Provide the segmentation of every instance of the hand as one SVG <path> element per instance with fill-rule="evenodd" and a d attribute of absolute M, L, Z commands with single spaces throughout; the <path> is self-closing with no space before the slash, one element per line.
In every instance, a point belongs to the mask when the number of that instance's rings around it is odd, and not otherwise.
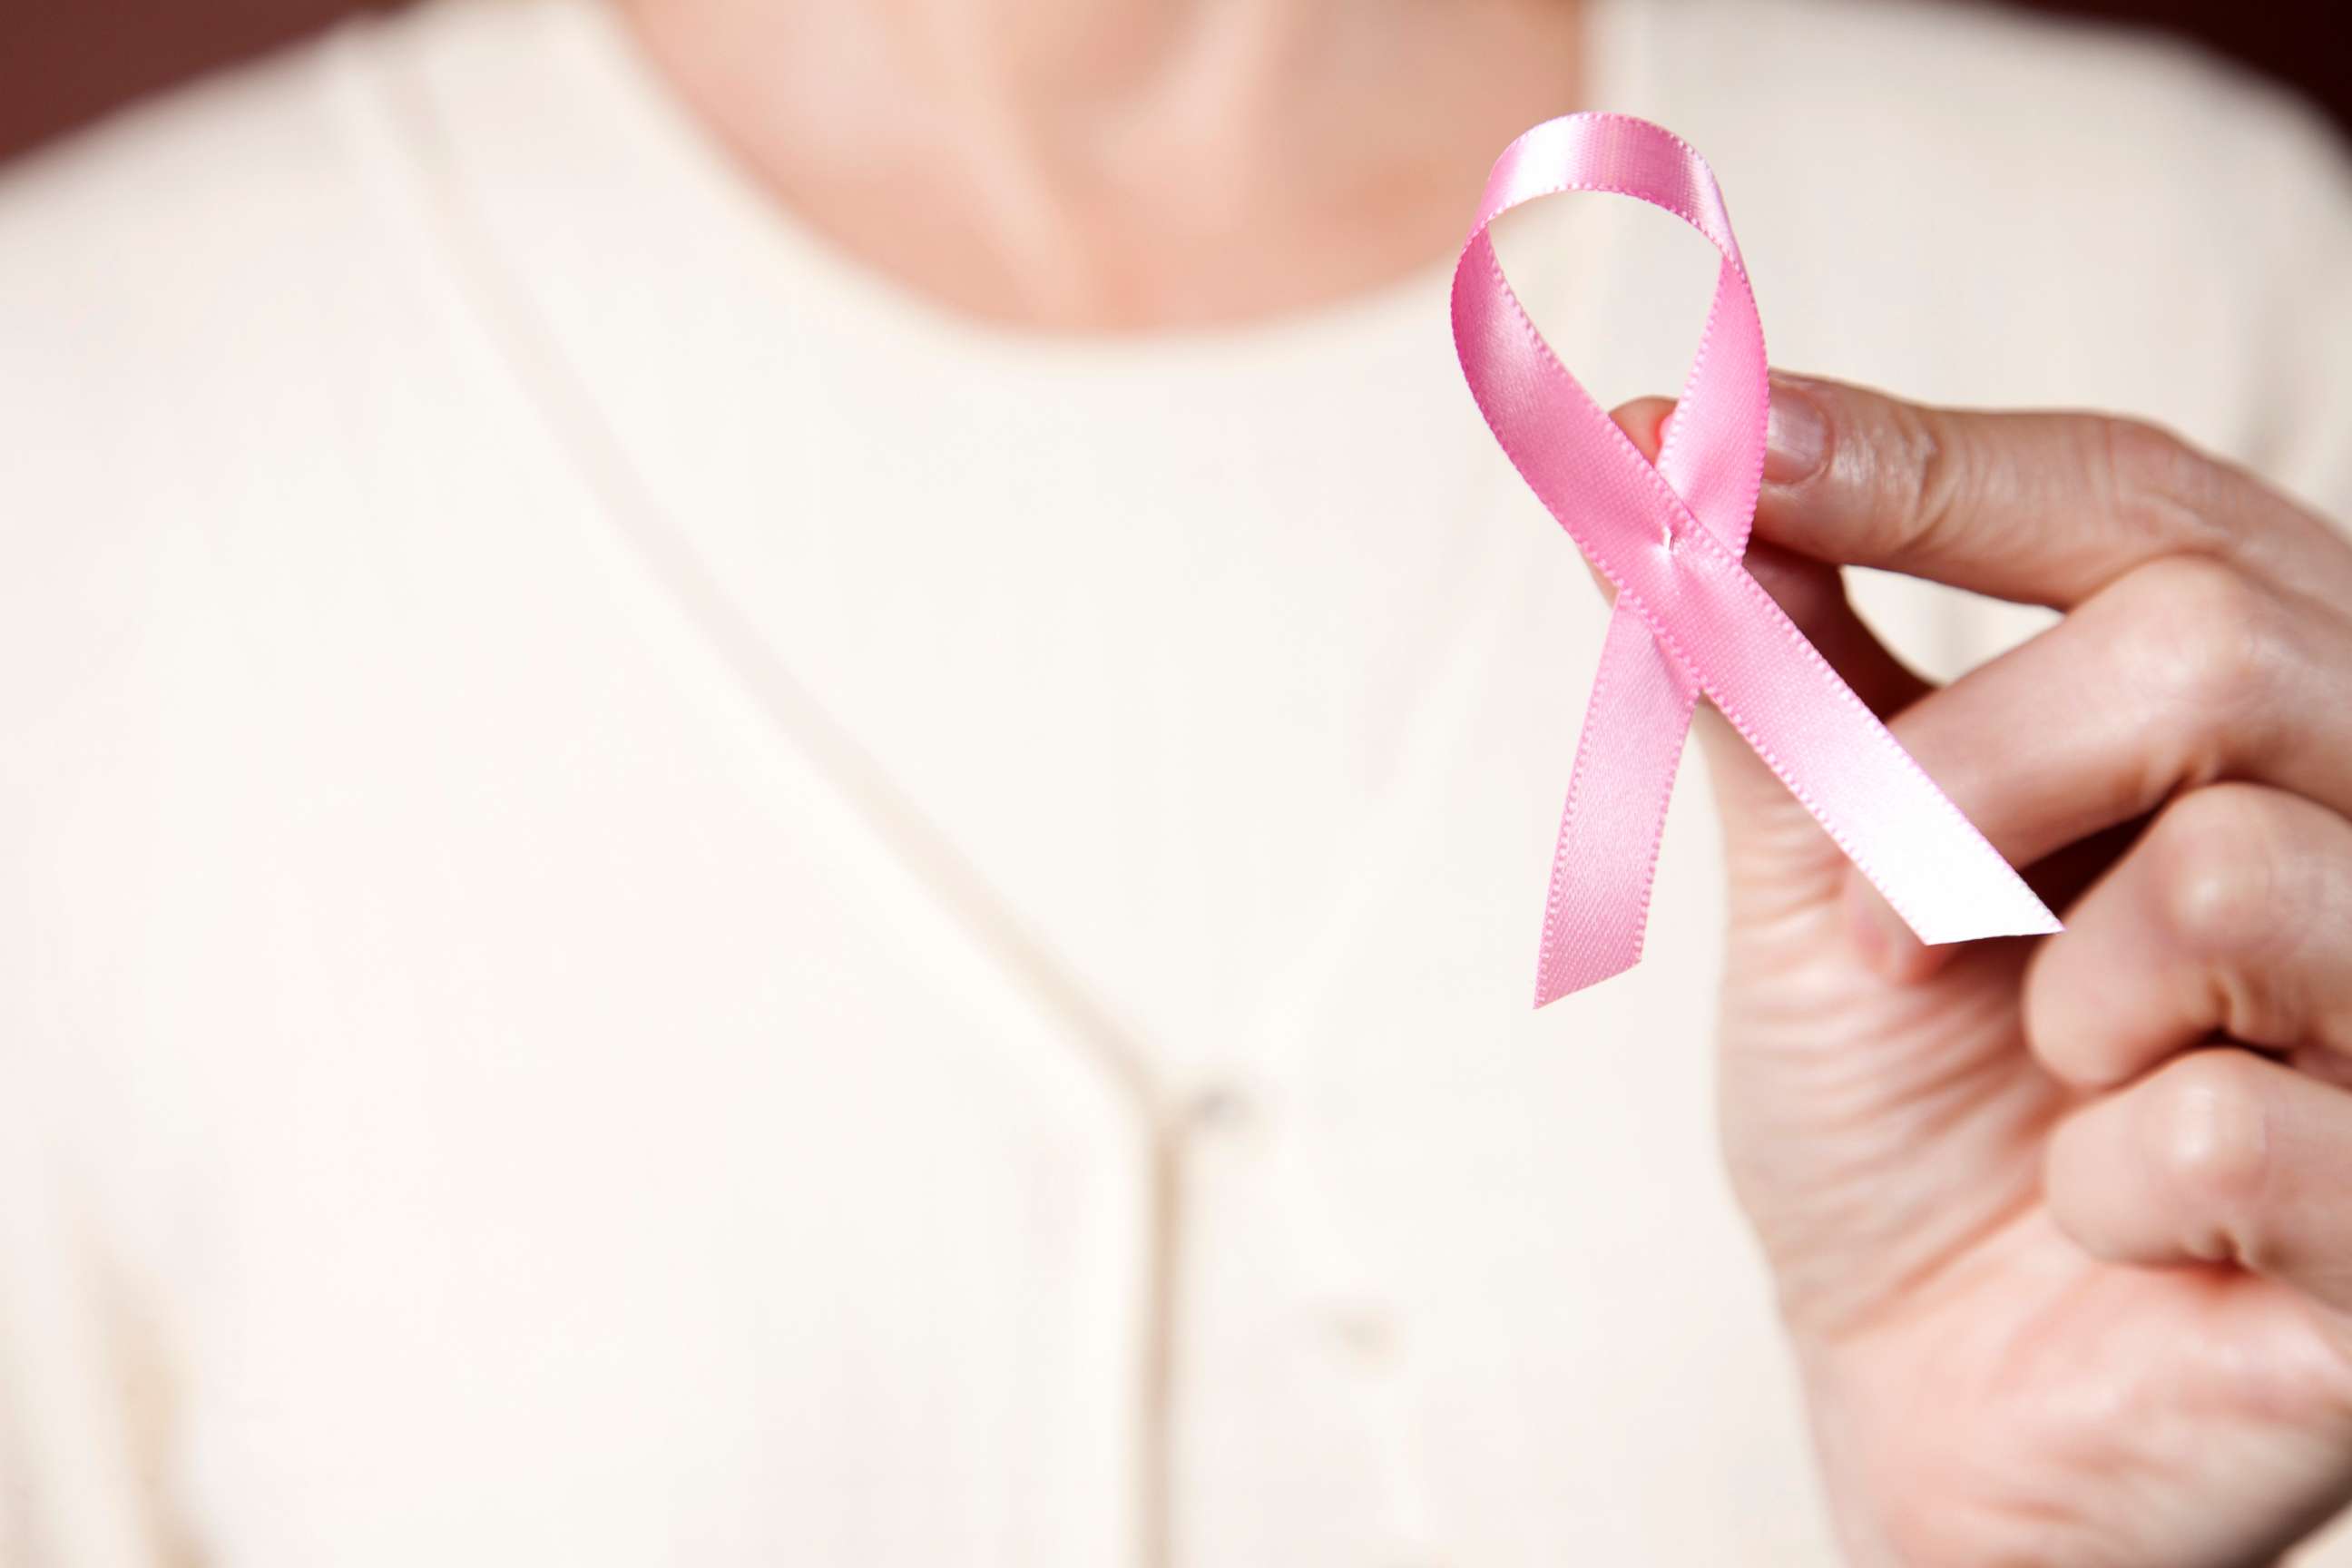
<path fill-rule="evenodd" d="M 2051 939 L 1922 949 L 1718 716 L 1700 718 L 1727 844 L 1731 924 L 1721 1028 L 1722 1126 L 1734 1182 L 1775 1272 L 1842 1537 L 1859 1563 L 2179 1566 L 2269 1563 L 2352 1498 L 2352 548 L 2333 530 L 2248 477 L 2145 426 L 2089 416 L 1939 413 L 1825 383 L 1781 382 L 1751 567 L 1947 792 L 2068 919 Z M 1854 616 L 1831 562 L 1880 566 L 2065 612 L 2051 630 L 1938 690 L 1906 670 Z M 1652 453 L 1663 404 L 1618 415 Z"/>

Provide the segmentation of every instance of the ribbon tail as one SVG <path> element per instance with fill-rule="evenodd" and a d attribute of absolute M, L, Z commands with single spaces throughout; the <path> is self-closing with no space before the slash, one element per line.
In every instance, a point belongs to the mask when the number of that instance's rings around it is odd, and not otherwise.
<path fill-rule="evenodd" d="M 1698 690 L 1687 672 L 1662 651 L 1646 622 L 1622 605 L 1612 616 L 1580 735 L 1550 878 L 1538 963 L 1535 1005 L 1538 1008 L 1638 964 L 1664 821 Z"/>
<path fill-rule="evenodd" d="M 1680 569 L 1643 574 L 1661 602 L 1643 608 L 1669 652 L 1924 942 L 1931 944 L 1990 937 L 2049 934 L 2062 929 L 2058 920 L 1860 700 L 1767 593 L 1717 542 L 1700 532 L 1679 544 Z M 1685 628 L 1688 644 L 1666 627 Z"/>

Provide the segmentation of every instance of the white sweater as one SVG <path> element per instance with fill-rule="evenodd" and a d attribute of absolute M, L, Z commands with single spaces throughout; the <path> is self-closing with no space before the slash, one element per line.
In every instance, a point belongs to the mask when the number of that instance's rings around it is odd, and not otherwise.
<path fill-rule="evenodd" d="M 1440 263 L 1345 306 L 1258 329 L 1087 342 L 969 325 L 858 269 L 742 184 L 590 0 L 505 0 L 369 24 L 128 117 L 0 179 L 0 1563 L 53 1565 L 867 1565 L 1818 1563 L 1829 1549 L 1766 1284 L 1717 1172 L 1709 1099 L 1717 853 L 1694 755 L 1670 825 L 1645 964 L 1539 1016 L 1527 1008 L 1545 873 L 1602 616 L 1572 548 L 1516 481 L 1458 383 Z M 1716 162 L 1780 363 L 1946 401 L 2102 405 L 2157 416 L 2352 518 L 2352 185 L 2337 149 L 2279 100 L 2158 47 L 1907 5 L 1596 5 L 1590 101 L 1663 120 Z M 1711 277 L 1704 244 L 1631 204 L 1571 197 L 1506 237 L 1555 340 L 1604 399 L 1675 384 Z M 2021 615 L 1878 584 L 1871 602 L 1926 663 L 1949 669 L 2030 624 Z"/>

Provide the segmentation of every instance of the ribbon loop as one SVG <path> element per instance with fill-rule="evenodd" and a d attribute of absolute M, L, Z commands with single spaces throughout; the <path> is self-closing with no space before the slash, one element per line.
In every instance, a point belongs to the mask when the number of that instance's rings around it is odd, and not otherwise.
<path fill-rule="evenodd" d="M 1666 807 L 1696 700 L 1706 694 L 1926 942 L 2055 931 L 2056 919 L 1924 773 L 1741 565 L 1760 483 L 1769 394 L 1760 318 L 1718 187 L 1699 154 L 1663 128 L 1622 115 L 1577 113 L 1530 129 L 1497 159 L 1453 278 L 1452 313 L 1458 359 L 1483 416 L 1523 479 L 1618 592 L 1576 755 L 1548 898 L 1536 998 L 1538 1006 L 1637 963 Z M 1503 274 L 1488 230 L 1495 218 L 1524 203 L 1571 190 L 1626 195 L 1676 214 L 1707 238 L 1723 258 L 1706 327 L 1654 467 L 1578 383 L 1540 337 Z"/>

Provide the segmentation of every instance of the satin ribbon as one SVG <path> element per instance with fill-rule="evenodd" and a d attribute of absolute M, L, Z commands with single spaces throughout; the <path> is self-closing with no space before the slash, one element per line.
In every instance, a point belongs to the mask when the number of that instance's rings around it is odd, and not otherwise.
<path fill-rule="evenodd" d="M 1708 698 L 1925 942 L 2055 931 L 2058 921 L 1884 727 L 1741 565 L 1760 484 L 1769 397 L 1763 337 L 1753 293 L 1714 175 L 1693 148 L 1660 127 L 1625 116 L 1583 113 L 1545 122 L 1517 138 L 1496 160 L 1452 281 L 1453 328 L 1463 373 L 1488 425 L 1523 479 L 1618 592 L 1577 752 L 1547 902 L 1536 997 L 1538 1007 L 1638 963 L 1666 807 L 1696 697 Z M 1559 363 L 1505 280 L 1488 230 L 1496 216 L 1524 203 L 1570 190 L 1629 195 L 1677 215 L 1713 243 L 1722 260 L 1707 325 L 1654 467 Z"/>

